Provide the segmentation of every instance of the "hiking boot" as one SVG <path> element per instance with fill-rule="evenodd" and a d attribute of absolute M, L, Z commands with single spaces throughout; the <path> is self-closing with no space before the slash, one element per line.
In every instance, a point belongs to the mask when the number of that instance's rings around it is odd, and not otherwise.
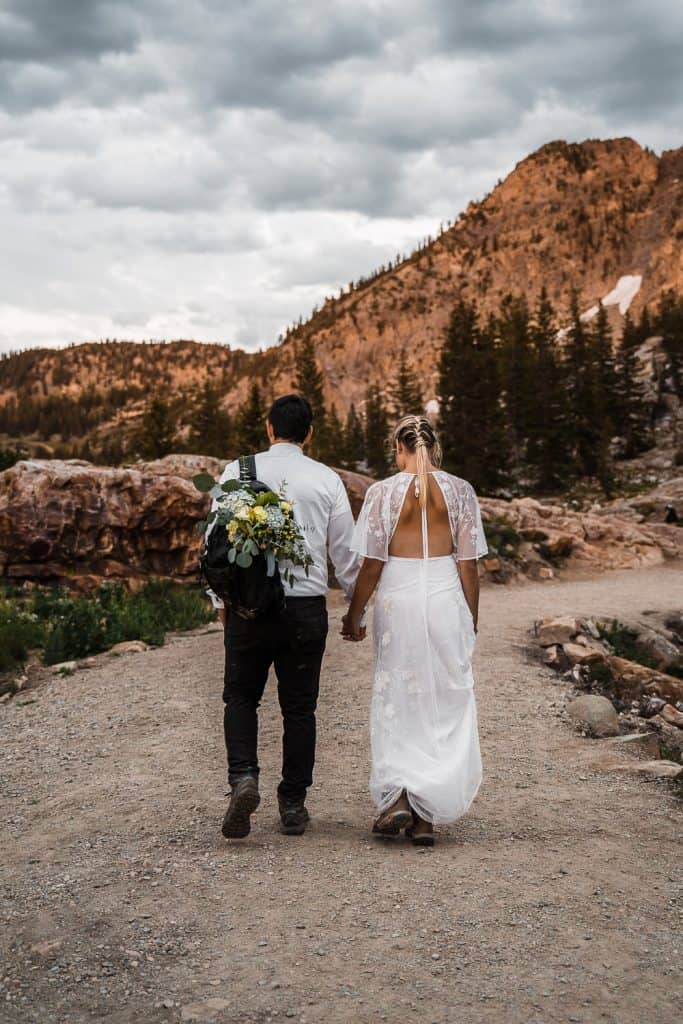
<path fill-rule="evenodd" d="M 246 776 L 238 780 L 232 787 L 229 805 L 224 817 L 222 827 L 222 833 L 225 838 L 238 839 L 246 837 L 250 831 L 250 816 L 256 809 L 260 802 L 257 779 L 253 776 Z"/>
<path fill-rule="evenodd" d="M 297 801 L 286 801 L 278 799 L 281 822 L 281 832 L 286 835 L 302 835 L 305 831 L 306 827 L 310 820 L 310 816 L 306 808 L 303 800 Z"/>

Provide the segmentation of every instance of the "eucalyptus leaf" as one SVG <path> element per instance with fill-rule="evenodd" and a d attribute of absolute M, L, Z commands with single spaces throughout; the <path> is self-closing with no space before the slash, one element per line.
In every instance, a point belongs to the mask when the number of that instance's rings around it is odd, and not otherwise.
<path fill-rule="evenodd" d="M 267 572 L 267 576 L 270 577 L 274 576 L 276 567 L 275 557 L 272 551 L 268 550 L 266 552 Z"/>
<path fill-rule="evenodd" d="M 236 490 L 240 489 L 243 485 L 239 480 L 230 479 L 219 485 L 224 493 L 229 493 Z"/>
<path fill-rule="evenodd" d="M 207 525 L 206 521 L 202 520 L 195 524 L 195 529 L 197 533 L 201 535 L 205 532 Z"/>
<path fill-rule="evenodd" d="M 237 554 L 236 559 L 236 563 L 239 567 L 244 568 L 249 568 L 252 564 L 253 560 L 251 555 L 247 551 L 242 550 Z"/>
<path fill-rule="evenodd" d="M 214 478 L 209 473 L 201 473 L 196 475 L 192 478 L 194 486 L 203 493 L 206 493 L 211 491 L 215 484 Z"/>
<path fill-rule="evenodd" d="M 212 522 L 216 519 L 217 513 L 215 510 L 208 513 L 207 518 L 206 520 L 207 524 Z"/>
<path fill-rule="evenodd" d="M 236 558 L 236 552 L 235 548 L 230 548 L 228 552 L 228 561 L 231 565 L 235 562 Z"/>
<path fill-rule="evenodd" d="M 216 499 L 222 496 L 224 492 L 221 486 L 215 483 L 209 492 L 211 498 Z"/>

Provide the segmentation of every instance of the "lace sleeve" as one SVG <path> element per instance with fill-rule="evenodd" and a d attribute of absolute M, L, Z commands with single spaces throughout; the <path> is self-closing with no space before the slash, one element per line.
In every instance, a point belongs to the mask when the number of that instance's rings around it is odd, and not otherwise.
<path fill-rule="evenodd" d="M 381 483 L 375 483 L 368 489 L 362 508 L 355 526 L 350 548 L 364 558 L 372 558 L 384 561 L 388 560 L 388 527 L 384 505 L 384 490 Z"/>
<path fill-rule="evenodd" d="M 460 493 L 455 541 L 455 555 L 457 560 L 477 559 L 487 554 L 488 550 L 478 501 L 473 488 L 468 482 Z"/>

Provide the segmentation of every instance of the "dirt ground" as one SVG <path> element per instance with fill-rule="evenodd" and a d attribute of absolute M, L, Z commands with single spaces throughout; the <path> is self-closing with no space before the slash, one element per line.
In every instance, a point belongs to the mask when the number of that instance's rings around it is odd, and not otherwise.
<path fill-rule="evenodd" d="M 558 678 L 527 658 L 525 632 L 534 618 L 553 613 L 631 614 L 680 606 L 683 596 L 682 567 L 607 574 L 593 579 L 486 588 L 475 665 L 485 779 L 470 814 L 441 835 L 433 851 L 370 839 L 367 732 L 371 647 L 345 644 L 337 636 L 341 610 L 335 596 L 322 689 L 316 783 L 308 799 L 314 822 L 305 837 L 283 837 L 276 831 L 280 725 L 274 688 L 269 685 L 261 719 L 262 803 L 247 841 L 229 843 L 219 834 L 226 793 L 221 704 L 222 638 L 215 630 L 175 636 L 162 648 L 115 658 L 102 655 L 92 668 L 41 683 L 0 708 L 3 894 L 0 981 L 0 1019 L 4 1022 L 139 1022 L 214 1021 L 220 1024 L 292 1020 L 302 1022 L 418 1021 L 422 1024 L 591 1022 L 670 1024 L 681 1019 L 683 933 L 679 893 L 683 807 L 664 783 L 648 783 L 599 768 L 602 743 L 575 736 L 560 716 Z"/>

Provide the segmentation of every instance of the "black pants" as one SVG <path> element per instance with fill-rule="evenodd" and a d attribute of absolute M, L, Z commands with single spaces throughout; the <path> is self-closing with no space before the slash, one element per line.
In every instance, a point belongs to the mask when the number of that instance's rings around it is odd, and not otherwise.
<path fill-rule="evenodd" d="M 282 777 L 277 793 L 285 801 L 303 800 L 312 781 L 315 752 L 316 727 L 315 714 L 319 689 L 320 672 L 328 628 L 325 597 L 287 598 L 285 610 L 271 613 L 252 621 L 229 615 L 225 632 L 226 652 L 224 698 L 225 705 L 224 722 L 230 785 L 246 774 L 258 775 L 257 740 L 258 731 L 257 712 L 265 687 L 270 667 L 274 666 L 278 682 L 278 696 L 284 723 Z"/>

